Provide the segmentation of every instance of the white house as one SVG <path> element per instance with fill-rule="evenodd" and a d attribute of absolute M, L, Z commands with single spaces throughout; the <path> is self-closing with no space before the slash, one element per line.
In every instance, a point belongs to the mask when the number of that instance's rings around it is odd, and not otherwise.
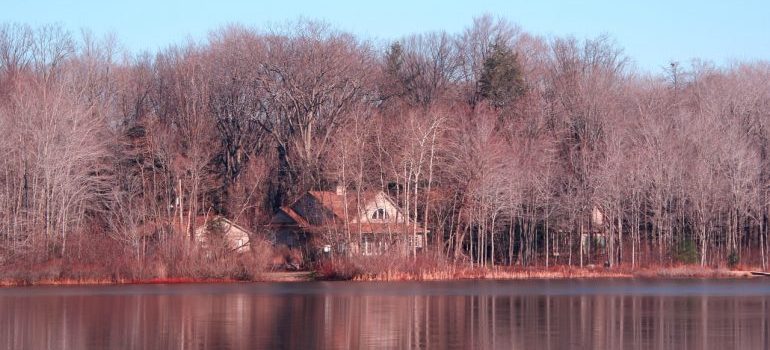
<path fill-rule="evenodd" d="M 194 232 L 196 241 L 204 248 L 209 248 L 216 246 L 237 252 L 245 252 L 250 250 L 249 242 L 250 244 L 249 231 L 241 226 L 221 216 L 215 216 L 213 217 L 196 220 L 196 225 Z"/>

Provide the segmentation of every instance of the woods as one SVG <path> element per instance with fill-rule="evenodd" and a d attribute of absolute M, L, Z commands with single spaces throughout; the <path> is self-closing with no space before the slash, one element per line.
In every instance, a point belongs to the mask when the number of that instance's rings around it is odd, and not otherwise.
<path fill-rule="evenodd" d="M 504 19 L 484 16 L 473 19 L 464 31 L 419 33 L 390 42 L 369 41 L 319 22 L 301 21 L 270 30 L 233 25 L 212 31 L 207 40 L 174 45 L 154 53 L 121 53 L 116 38 L 69 32 L 57 25 L 0 24 L 0 265 L 12 270 L 39 269 L 51 263 L 123 276 L 186 275 L 208 259 L 191 244 L 195 217 L 220 214 L 246 226 L 261 240 L 270 241 L 267 225 L 273 213 L 306 191 L 329 189 L 340 183 L 350 191 L 382 190 L 394 197 L 410 216 L 431 230 L 425 250 L 453 262 L 473 266 L 642 266 L 684 263 L 714 266 L 749 264 L 767 268 L 770 251 L 767 228 L 770 203 L 770 63 L 743 62 L 721 67 L 698 61 L 685 65 L 674 62 L 657 72 L 639 73 L 612 38 L 546 38 L 527 32 Z"/>

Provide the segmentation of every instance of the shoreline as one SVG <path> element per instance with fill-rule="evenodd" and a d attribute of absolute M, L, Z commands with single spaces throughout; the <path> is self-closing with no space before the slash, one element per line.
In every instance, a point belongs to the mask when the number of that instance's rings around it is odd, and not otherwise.
<path fill-rule="evenodd" d="M 356 276 L 350 280 L 359 281 L 441 281 L 464 280 L 554 280 L 577 279 L 719 279 L 758 278 L 763 276 L 753 274 L 754 269 L 734 270 L 685 265 L 680 266 L 649 268 L 626 269 L 620 268 L 616 269 L 565 267 L 537 268 L 466 269 L 448 273 L 444 272 L 432 273 L 411 274 L 396 271 L 388 273 L 381 273 L 374 275 L 366 275 Z"/>
<path fill-rule="evenodd" d="M 648 279 L 652 280 L 679 279 L 734 279 L 761 278 L 766 276 L 755 274 L 756 270 L 734 270 L 714 268 L 702 268 L 698 266 L 676 266 L 661 268 L 640 268 L 632 270 L 618 269 L 563 267 L 541 268 L 524 268 L 466 269 L 451 271 L 414 273 L 397 271 L 391 271 L 375 274 L 362 274 L 349 279 L 324 278 L 315 271 L 280 272 L 269 272 L 261 274 L 258 278 L 247 280 L 240 280 L 229 278 L 197 278 L 185 277 L 134 279 L 49 279 L 34 281 L 13 280 L 5 279 L 0 281 L 0 288 L 43 286 L 88 286 L 174 284 L 222 284 L 245 283 L 282 283 L 336 281 L 381 282 L 420 281 L 519 280 L 558 280 L 581 279 Z"/>

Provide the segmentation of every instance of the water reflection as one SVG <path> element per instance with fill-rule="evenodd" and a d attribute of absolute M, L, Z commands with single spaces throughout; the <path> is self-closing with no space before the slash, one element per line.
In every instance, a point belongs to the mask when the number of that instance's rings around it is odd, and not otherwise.
<path fill-rule="evenodd" d="M 691 281 L 687 282 L 603 281 L 512 281 L 502 282 L 400 283 L 383 284 L 347 283 L 205 285 L 97 287 L 18 288 L 0 289 L 0 347 L 7 349 L 171 349 L 281 349 L 437 348 L 540 349 L 640 349 L 661 348 L 726 349 L 730 348 L 765 349 L 770 345 L 768 315 L 770 288 L 765 281 Z"/>

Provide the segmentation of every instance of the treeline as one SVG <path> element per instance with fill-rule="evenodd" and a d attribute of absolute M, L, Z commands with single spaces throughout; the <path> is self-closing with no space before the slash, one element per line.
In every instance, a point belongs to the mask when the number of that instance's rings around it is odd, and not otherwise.
<path fill-rule="evenodd" d="M 478 17 L 460 33 L 433 32 L 411 35 L 385 44 L 362 39 L 320 23 L 301 21 L 273 31 L 231 25 L 212 32 L 207 40 L 171 46 L 154 54 L 125 54 L 113 38 L 71 33 L 57 26 L 1 25 L 0 33 L 0 264 L 57 260 L 99 263 L 126 259 L 136 266 L 162 264 L 168 270 L 189 254 L 196 216 L 221 214 L 249 226 L 260 237 L 270 236 L 264 227 L 275 210 L 310 189 L 327 189 L 342 183 L 351 191 L 382 189 L 393 195 L 411 216 L 427 224 L 431 249 L 459 262 L 489 265 L 624 264 L 633 266 L 685 262 L 712 265 L 744 263 L 767 265 L 770 168 L 770 65 L 763 61 L 720 67 L 698 61 L 686 67 L 675 62 L 653 75 L 637 73 L 612 39 L 545 38 L 525 32 L 502 18 Z"/>

